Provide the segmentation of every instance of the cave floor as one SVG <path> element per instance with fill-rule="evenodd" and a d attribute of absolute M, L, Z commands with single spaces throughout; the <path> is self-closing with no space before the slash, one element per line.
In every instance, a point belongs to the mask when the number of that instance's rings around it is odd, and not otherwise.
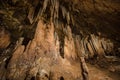
<path fill-rule="evenodd" d="M 100 66 L 94 65 L 87 63 L 87 65 L 89 69 L 89 76 L 90 80 L 120 80 L 120 74 L 115 72 L 112 72 L 107 69 L 102 68 L 98 67 Z"/>

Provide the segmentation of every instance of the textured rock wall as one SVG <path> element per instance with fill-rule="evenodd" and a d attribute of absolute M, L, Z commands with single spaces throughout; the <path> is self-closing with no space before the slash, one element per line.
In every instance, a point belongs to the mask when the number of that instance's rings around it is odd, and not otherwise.
<path fill-rule="evenodd" d="M 25 49 L 25 46 L 23 45 L 19 45 L 16 49 L 11 58 L 7 68 L 8 70 L 8 71 L 5 76 L 6 76 L 6 79 L 15 80 L 29 80 L 33 78 L 37 80 L 42 80 L 40 79 L 47 80 L 50 78 L 53 80 L 57 80 L 61 78 L 62 77 L 66 80 L 82 79 L 81 70 L 79 61 L 72 60 L 72 62 L 68 59 L 71 59 L 72 56 L 74 59 L 75 50 L 73 44 L 74 46 L 74 42 L 71 44 L 66 44 L 70 41 L 65 41 L 65 57 L 64 59 L 62 58 L 57 50 L 58 47 L 57 46 L 55 42 L 54 35 L 54 28 L 53 23 L 47 24 L 45 24 L 41 21 L 39 21 L 37 27 L 34 39 L 31 41 L 29 43 Z M 69 34 L 71 34 L 70 31 Z M 71 39 L 72 38 L 68 39 L 71 40 Z M 73 53 L 74 51 L 74 55 Z M 68 45 L 70 46 L 67 46 Z M 72 48 L 69 48 L 70 47 Z"/>
<path fill-rule="evenodd" d="M 7 66 L 5 70 L 4 65 L 2 68 L 1 66 L 1 70 L 4 69 L 4 72 L 1 73 L 1 79 L 20 80 L 29 80 L 33 79 L 38 80 L 44 79 L 42 80 L 50 80 L 48 79 L 54 80 L 58 80 L 62 78 L 66 80 L 77 80 L 75 79 L 84 80 L 88 80 L 91 75 L 90 73 L 89 75 L 89 69 L 86 64 L 85 59 L 92 58 L 95 56 L 93 55 L 98 55 L 98 57 L 105 54 L 104 51 L 111 51 L 113 47 L 112 43 L 107 42 L 107 40 L 103 41 L 105 40 L 102 41 L 102 38 L 99 39 L 99 38 L 93 35 L 91 35 L 91 39 L 89 43 L 87 40 L 87 38 L 83 39 L 84 38 L 80 39 L 80 36 L 76 36 L 74 39 L 73 37 L 70 26 L 67 26 L 65 32 L 66 30 L 66 35 L 64 39 L 64 53 L 63 58 L 60 54 L 60 50 L 59 39 L 57 33 L 55 36 L 55 32 L 54 28 L 55 28 L 52 22 L 47 24 L 40 20 L 37 25 L 36 31 L 34 37 L 27 45 L 27 46 L 22 45 L 22 42 L 19 41 L 15 48 L 14 52 L 11 57 Z M 106 47 L 101 47 L 103 42 L 104 44 L 105 42 L 104 46 L 108 46 Z M 22 37 L 20 40 L 22 41 Z M 91 76 L 90 79 L 92 80 Z M 103 76 L 98 76 L 101 77 Z"/>
<path fill-rule="evenodd" d="M 44 0 L 13 0 L 0 0 L 0 49 L 2 49 L 0 53 L 0 79 L 3 80 L 90 80 L 107 80 L 105 79 L 112 80 L 120 80 L 116 73 L 120 71 L 119 67 L 120 63 L 119 56 L 120 51 L 119 49 L 120 45 L 119 41 L 120 41 L 119 37 L 120 35 L 119 31 L 120 21 L 119 12 L 120 14 L 120 6 L 119 8 L 120 0 L 102 0 L 104 1 L 98 0 Z M 98 73 L 100 74 L 95 74 Z"/>

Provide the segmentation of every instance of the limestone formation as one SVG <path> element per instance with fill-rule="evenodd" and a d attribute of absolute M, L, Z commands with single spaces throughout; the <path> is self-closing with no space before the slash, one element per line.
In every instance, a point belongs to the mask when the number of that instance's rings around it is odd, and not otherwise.
<path fill-rule="evenodd" d="M 120 0 L 0 0 L 0 80 L 119 80 L 120 66 L 120 28 L 119 30 L 120 22 L 120 15 L 119 17 L 120 9 Z"/>

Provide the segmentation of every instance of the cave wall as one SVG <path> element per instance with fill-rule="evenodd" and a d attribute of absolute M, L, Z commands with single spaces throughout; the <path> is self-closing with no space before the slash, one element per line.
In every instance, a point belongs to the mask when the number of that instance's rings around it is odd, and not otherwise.
<path fill-rule="evenodd" d="M 114 73 L 104 73 L 100 70 L 88 65 L 91 64 L 96 65 L 105 69 L 109 72 L 110 71 L 115 72 L 115 74 L 119 73 L 120 69 L 119 70 L 120 63 L 119 56 L 120 51 L 119 49 L 120 45 L 119 41 L 120 41 L 119 35 L 120 36 L 119 30 L 120 22 L 120 16 L 119 18 L 120 6 L 119 8 L 120 0 L 102 0 L 104 1 L 98 0 L 63 0 L 65 1 L 59 0 L 40 0 L 42 1 L 36 0 L 5 0 L 7 1 L 0 0 L 0 52 L 0 79 L 3 80 L 61 80 L 97 80 L 106 79 L 111 80 L 120 79 L 108 75 Z M 100 74 L 96 74 L 95 71 L 101 72 Z"/>

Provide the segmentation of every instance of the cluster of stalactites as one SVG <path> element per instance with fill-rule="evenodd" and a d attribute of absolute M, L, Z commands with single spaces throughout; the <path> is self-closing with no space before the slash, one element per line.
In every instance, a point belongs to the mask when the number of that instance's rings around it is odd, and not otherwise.
<path fill-rule="evenodd" d="M 108 54 L 112 53 L 114 47 L 114 43 L 113 45 L 112 41 L 109 41 L 111 40 L 104 38 L 99 37 L 101 36 L 97 36 L 93 34 L 90 35 L 84 38 L 80 38 L 80 36 L 76 36 L 75 38 L 75 42 L 77 50 L 76 49 L 78 56 L 84 56 L 86 58 L 92 58 L 96 56 L 106 56 Z"/>
<path fill-rule="evenodd" d="M 59 39 L 60 43 L 60 44 L 62 47 L 63 48 L 61 53 L 65 54 L 64 51 L 65 53 L 65 48 L 64 48 L 66 43 L 67 37 L 69 37 L 69 33 L 71 33 L 70 35 L 72 36 L 72 30 L 67 32 L 66 31 L 67 27 L 69 26 L 70 30 L 74 25 L 74 21 L 72 13 L 71 15 L 70 7 L 73 7 L 71 6 L 68 7 L 66 3 L 66 5 L 63 4 L 65 3 L 59 0 L 44 0 L 42 1 L 36 1 L 36 6 L 30 6 L 33 8 L 30 8 L 28 16 L 28 18 L 31 24 L 34 22 L 42 19 L 44 21 L 49 22 L 49 20 L 53 22 L 55 29 L 55 34 L 58 34 L 60 41 Z M 83 38 L 76 36 L 75 37 L 74 35 L 74 40 L 73 39 L 73 37 L 72 39 L 71 37 L 72 41 L 70 41 L 69 38 L 68 39 L 68 41 L 69 41 L 72 42 L 73 45 L 73 42 L 74 41 L 75 43 L 76 49 L 77 49 L 76 51 L 79 56 L 85 56 L 87 58 L 94 57 L 96 55 L 103 55 L 107 53 L 110 53 L 113 49 L 113 44 L 108 38 L 108 40 L 104 38 L 98 37 L 100 36 L 95 36 L 94 34 L 90 34 L 90 35 L 86 37 L 81 37 Z M 61 38 L 59 37 L 64 36 Z M 60 39 L 64 38 L 63 39 L 63 40 Z"/>
<path fill-rule="evenodd" d="M 60 0 L 50 0 L 38 1 L 39 0 L 33 2 L 35 3 L 32 3 L 36 5 L 33 6 L 32 4 L 29 9 L 28 16 L 29 21 L 31 24 L 37 21 L 39 20 L 37 19 L 42 19 L 47 22 L 47 21 L 52 20 L 56 28 L 57 26 L 58 28 L 58 21 L 60 21 L 66 24 L 70 24 L 70 20 L 73 24 L 73 20 L 71 15 L 70 14 L 69 8 L 68 10 L 65 5 L 63 3 L 62 4 Z"/>

